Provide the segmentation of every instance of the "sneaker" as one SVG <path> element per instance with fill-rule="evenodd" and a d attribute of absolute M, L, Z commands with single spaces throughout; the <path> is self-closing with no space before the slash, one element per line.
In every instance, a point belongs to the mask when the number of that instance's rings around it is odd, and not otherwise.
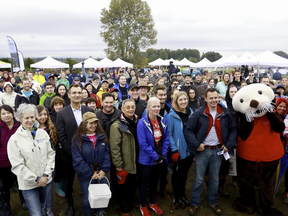
<path fill-rule="evenodd" d="M 200 207 L 191 205 L 189 211 L 188 210 L 189 215 L 195 216 L 199 208 Z"/>
<path fill-rule="evenodd" d="M 284 202 L 287 203 L 288 203 L 288 191 L 286 194 L 285 192 L 284 198 Z"/>
<path fill-rule="evenodd" d="M 210 205 L 210 206 L 214 211 L 217 215 L 220 215 L 222 212 L 218 205 Z"/>
<path fill-rule="evenodd" d="M 22 203 L 22 207 L 24 210 L 28 210 L 28 208 L 25 201 Z"/>
<path fill-rule="evenodd" d="M 94 216 L 106 216 L 106 212 L 103 210 L 99 211 L 101 212 L 96 212 L 95 211 Z"/>
<path fill-rule="evenodd" d="M 227 191 L 225 186 L 221 186 L 223 187 L 219 187 L 218 190 L 219 194 L 223 196 L 228 197 L 229 195 L 229 193 Z"/>
<path fill-rule="evenodd" d="M 157 205 L 159 204 L 149 204 L 149 207 L 158 215 L 162 215 L 163 213 L 162 209 Z"/>
<path fill-rule="evenodd" d="M 47 211 L 46 214 L 48 216 L 54 216 L 53 212 L 51 211 Z"/>
<path fill-rule="evenodd" d="M 142 215 L 143 216 L 151 216 L 149 211 L 147 207 L 147 205 L 143 207 L 142 208 L 140 204 L 140 211 Z"/>

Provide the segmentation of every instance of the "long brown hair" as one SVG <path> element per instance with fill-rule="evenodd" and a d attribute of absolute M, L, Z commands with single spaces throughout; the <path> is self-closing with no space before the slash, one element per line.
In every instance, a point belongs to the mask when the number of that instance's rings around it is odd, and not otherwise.
<path fill-rule="evenodd" d="M 38 114 L 42 112 L 44 110 L 46 111 L 47 115 L 47 121 L 46 119 L 45 125 L 49 130 L 50 137 L 53 145 L 54 146 L 58 145 L 59 141 L 58 143 L 57 132 L 56 127 L 55 127 L 50 118 L 48 109 L 41 105 L 37 105 L 36 108 L 38 112 Z"/>
<path fill-rule="evenodd" d="M 82 139 L 82 135 L 85 134 L 86 134 L 88 121 L 82 121 L 77 129 L 73 138 L 74 149 L 75 147 L 76 149 L 76 141 L 79 140 L 79 148 L 81 152 Z M 103 129 L 99 121 L 97 121 L 97 126 L 95 132 L 97 136 L 97 133 L 103 133 L 105 136 L 104 141 L 108 143 L 109 144 L 108 136 L 107 135 Z"/>
<path fill-rule="evenodd" d="M 189 104 L 189 99 L 187 93 L 184 91 L 180 91 L 173 96 L 172 106 L 176 112 L 181 112 L 186 113 L 186 109 L 184 112 L 179 109 L 179 106 L 178 101 L 177 103 L 179 97 L 183 95 L 187 98 L 188 104 L 187 102 L 187 106 L 189 105 L 188 102 Z"/>
<path fill-rule="evenodd" d="M 222 79 L 223 83 L 226 85 L 228 85 L 230 82 L 230 77 L 231 77 L 230 73 L 226 72 L 224 72 L 221 79 Z M 227 81 L 224 80 L 224 77 L 227 73 L 229 76 L 229 80 Z"/>

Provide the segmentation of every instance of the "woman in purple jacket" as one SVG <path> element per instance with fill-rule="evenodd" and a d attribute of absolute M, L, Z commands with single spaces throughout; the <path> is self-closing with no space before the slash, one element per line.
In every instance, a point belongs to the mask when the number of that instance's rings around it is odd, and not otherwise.
<path fill-rule="evenodd" d="M 163 212 L 156 202 L 156 195 L 158 182 L 162 171 L 163 171 L 164 165 L 167 155 L 169 144 L 169 140 L 166 121 L 163 117 L 159 116 L 160 108 L 160 101 L 157 97 L 153 97 L 149 99 L 147 106 L 147 115 L 140 120 L 137 127 L 137 135 L 139 142 L 139 160 L 141 176 L 140 199 L 141 203 L 140 208 L 141 214 L 144 216 L 150 216 L 146 203 L 146 196 L 148 186 L 150 189 L 150 199 L 149 208 L 153 210 L 157 215 L 162 215 Z"/>
<path fill-rule="evenodd" d="M 8 105 L 3 105 L 0 109 L 0 128 L 1 126 L 0 135 L 0 179 L 3 183 L 3 187 L 4 195 L 3 194 L 4 201 L 10 205 L 10 189 L 12 178 L 11 165 L 8 158 L 7 149 L 7 145 L 8 141 L 10 138 L 15 132 L 19 126 L 19 122 L 17 122 L 14 118 L 14 113 L 12 108 Z"/>

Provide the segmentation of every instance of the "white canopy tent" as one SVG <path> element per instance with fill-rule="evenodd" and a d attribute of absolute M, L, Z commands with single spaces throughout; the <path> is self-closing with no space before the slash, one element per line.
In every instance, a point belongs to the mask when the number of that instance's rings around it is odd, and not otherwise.
<path fill-rule="evenodd" d="M 237 60 L 239 58 L 235 55 L 231 55 L 230 57 L 225 60 L 227 61 L 225 61 L 223 66 L 225 66 L 231 64 Z"/>
<path fill-rule="evenodd" d="M 211 62 L 206 58 L 203 59 L 199 62 L 195 64 L 195 67 L 200 67 L 202 68 L 207 67 L 205 68 L 210 67 L 211 67 L 210 64 L 211 66 Z"/>
<path fill-rule="evenodd" d="M 41 61 L 38 62 L 30 65 L 30 68 L 69 68 L 69 64 L 64 63 L 56 60 L 51 57 L 52 56 L 47 56 L 46 58 Z"/>
<path fill-rule="evenodd" d="M 246 65 L 265 66 L 269 66 L 284 67 L 288 67 L 288 59 L 286 59 L 277 55 L 272 52 L 267 50 L 267 51 L 264 52 L 259 54 L 254 57 L 250 59 L 245 62 Z"/>
<path fill-rule="evenodd" d="M 171 60 L 175 66 L 175 62 L 176 63 L 179 61 L 172 59 L 174 58 L 171 58 L 167 60 L 163 60 L 166 62 L 166 65 L 170 65 Z"/>
<path fill-rule="evenodd" d="M 114 63 L 114 67 L 131 67 L 132 69 L 133 65 L 133 64 L 127 62 L 119 58 L 117 59 L 112 63 Z"/>
<path fill-rule="evenodd" d="M 240 57 L 236 59 L 232 59 L 229 61 L 224 63 L 224 66 L 236 67 L 240 67 L 242 65 L 246 65 L 246 62 L 250 60 L 249 59 L 253 58 L 254 56 L 249 52 L 247 51 L 243 53 Z"/>
<path fill-rule="evenodd" d="M 11 68 L 11 64 L 9 63 L 5 63 L 7 62 L 0 61 L 0 68 Z"/>
<path fill-rule="evenodd" d="M 189 61 L 186 57 L 184 58 L 180 61 L 177 62 L 173 65 L 180 66 L 185 66 L 196 67 L 196 63 L 194 63 L 190 61 Z"/>
<path fill-rule="evenodd" d="M 227 59 L 223 56 L 221 58 L 211 63 L 209 67 L 223 67 L 224 64 Z"/>
<path fill-rule="evenodd" d="M 160 58 L 157 59 L 149 63 L 148 64 L 148 65 L 155 66 L 169 65 L 169 63 L 167 64 L 168 63 L 164 60 Z"/>
<path fill-rule="evenodd" d="M 114 62 L 107 58 L 104 58 L 98 62 L 96 66 L 96 67 L 101 68 L 115 67 L 115 66 Z"/>
<path fill-rule="evenodd" d="M 97 66 L 98 62 L 98 61 L 90 57 L 91 58 L 89 58 L 85 60 L 84 61 L 84 68 L 95 68 Z M 73 64 L 73 68 L 82 68 L 82 62 L 80 62 L 74 65 Z"/>

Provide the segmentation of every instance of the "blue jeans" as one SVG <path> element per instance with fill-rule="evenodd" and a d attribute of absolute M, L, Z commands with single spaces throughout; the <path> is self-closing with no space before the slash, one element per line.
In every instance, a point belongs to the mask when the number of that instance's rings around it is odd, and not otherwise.
<path fill-rule="evenodd" d="M 209 175 L 208 198 L 208 204 L 213 205 L 217 205 L 219 200 L 218 198 L 219 172 L 222 160 L 223 155 L 217 155 L 217 152 L 221 150 L 220 148 L 212 149 L 205 148 L 202 152 L 198 151 L 195 157 L 195 178 L 192 189 L 191 194 L 191 204 L 194 206 L 199 206 L 201 201 L 201 196 L 203 184 L 203 182 L 208 164 L 209 164 Z"/>
<path fill-rule="evenodd" d="M 52 210 L 53 196 L 53 182 L 55 174 L 55 169 L 52 173 L 52 180 L 50 185 L 49 183 L 49 187 L 47 189 L 47 196 L 45 206 L 46 211 L 50 211 Z M 47 184 L 46 188 L 48 186 Z"/>
<path fill-rule="evenodd" d="M 81 189 L 82 193 L 82 211 L 83 209 L 84 216 L 90 216 L 94 213 L 93 212 L 90 206 L 88 198 L 88 191 L 89 183 L 91 179 L 79 179 Z M 100 180 L 100 183 L 107 183 L 107 180 L 104 178 Z M 95 212 L 100 212 L 101 209 L 95 209 L 94 208 Z M 97 180 L 92 181 L 94 184 L 99 181 Z"/>
<path fill-rule="evenodd" d="M 46 200 L 47 196 L 47 193 L 49 189 L 49 187 L 51 191 L 52 183 L 51 181 L 50 183 L 45 186 L 47 187 L 39 187 L 29 190 L 22 190 L 23 196 L 27 205 L 30 215 L 31 216 L 46 216 L 45 205 Z"/>

